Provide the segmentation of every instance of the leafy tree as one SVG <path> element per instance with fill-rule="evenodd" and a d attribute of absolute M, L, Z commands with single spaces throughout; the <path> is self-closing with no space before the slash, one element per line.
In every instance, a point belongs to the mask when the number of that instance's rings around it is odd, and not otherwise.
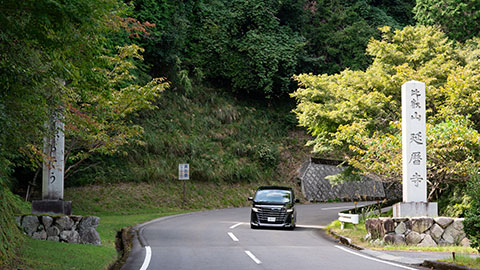
<path fill-rule="evenodd" d="M 475 36 L 479 36 L 480 32 L 480 2 L 475 0 L 417 0 L 417 3 L 414 9 L 415 17 L 420 24 L 427 25 L 439 25 L 441 28 L 448 36 L 457 40 L 464 41 Z"/>
<path fill-rule="evenodd" d="M 401 85 L 410 80 L 425 81 L 427 97 L 428 169 L 431 190 L 430 197 L 439 196 L 439 191 L 454 181 L 466 181 L 471 170 L 479 165 L 480 157 L 479 114 L 477 97 L 480 93 L 478 41 L 474 40 L 457 48 L 438 28 L 421 26 L 413 27 L 409 26 L 401 30 L 392 31 L 387 27 L 382 28 L 383 34 L 382 40 L 371 40 L 366 51 L 373 57 L 373 63 L 364 71 L 345 70 L 335 75 L 322 75 L 302 74 L 295 77 L 301 87 L 291 96 L 297 99 L 298 104 L 295 110 L 301 126 L 305 126 L 315 138 L 312 142 L 315 152 L 323 154 L 333 151 L 341 153 L 346 160 L 364 173 L 370 173 L 382 179 L 400 181 L 401 155 L 400 125 L 401 115 Z"/>

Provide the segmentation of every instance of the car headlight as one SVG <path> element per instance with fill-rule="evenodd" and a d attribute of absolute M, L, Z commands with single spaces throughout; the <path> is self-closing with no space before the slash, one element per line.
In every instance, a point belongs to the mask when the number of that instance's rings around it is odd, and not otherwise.
<path fill-rule="evenodd" d="M 252 207 L 252 211 L 257 212 L 258 212 L 258 208 L 254 207 Z"/>
<path fill-rule="evenodd" d="M 293 208 L 285 210 L 288 212 L 286 213 L 291 213 L 295 210 Z"/>

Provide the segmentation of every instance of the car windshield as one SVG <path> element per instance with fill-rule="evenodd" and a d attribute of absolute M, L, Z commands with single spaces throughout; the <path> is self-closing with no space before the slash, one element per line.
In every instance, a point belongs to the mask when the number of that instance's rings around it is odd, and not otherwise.
<path fill-rule="evenodd" d="M 290 190 L 276 190 L 266 189 L 264 190 L 258 190 L 256 193 L 255 198 L 255 202 L 272 203 L 286 203 L 291 202 L 292 195 Z"/>

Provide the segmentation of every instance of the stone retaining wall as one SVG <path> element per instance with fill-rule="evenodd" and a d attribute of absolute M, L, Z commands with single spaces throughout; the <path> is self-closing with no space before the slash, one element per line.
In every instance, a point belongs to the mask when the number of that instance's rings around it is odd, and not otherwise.
<path fill-rule="evenodd" d="M 25 233 L 33 238 L 41 240 L 46 240 L 62 242 L 99 245 L 101 244 L 100 237 L 96 229 L 99 223 L 100 218 L 93 216 L 59 216 L 37 215 L 25 215 L 23 216 L 16 216 L 17 224 Z"/>
<path fill-rule="evenodd" d="M 470 244 L 463 230 L 463 218 L 438 217 L 438 218 L 421 217 L 417 218 L 372 218 L 366 220 L 365 225 L 368 233 L 365 239 L 381 244 L 388 243 L 386 244 L 426 246 L 451 245 L 456 245 L 469 246 Z"/>

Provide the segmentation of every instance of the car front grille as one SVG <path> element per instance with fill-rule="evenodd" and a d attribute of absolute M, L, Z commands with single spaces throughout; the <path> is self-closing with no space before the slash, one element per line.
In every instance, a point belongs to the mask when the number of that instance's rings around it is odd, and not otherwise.
<path fill-rule="evenodd" d="M 279 224 L 281 224 L 286 223 L 285 222 L 287 215 L 285 208 L 281 208 L 277 207 L 273 208 L 271 207 L 258 207 L 258 211 L 257 213 L 259 222 L 264 223 Z M 270 221 L 269 223 L 268 218 L 275 218 L 274 222 Z"/>

